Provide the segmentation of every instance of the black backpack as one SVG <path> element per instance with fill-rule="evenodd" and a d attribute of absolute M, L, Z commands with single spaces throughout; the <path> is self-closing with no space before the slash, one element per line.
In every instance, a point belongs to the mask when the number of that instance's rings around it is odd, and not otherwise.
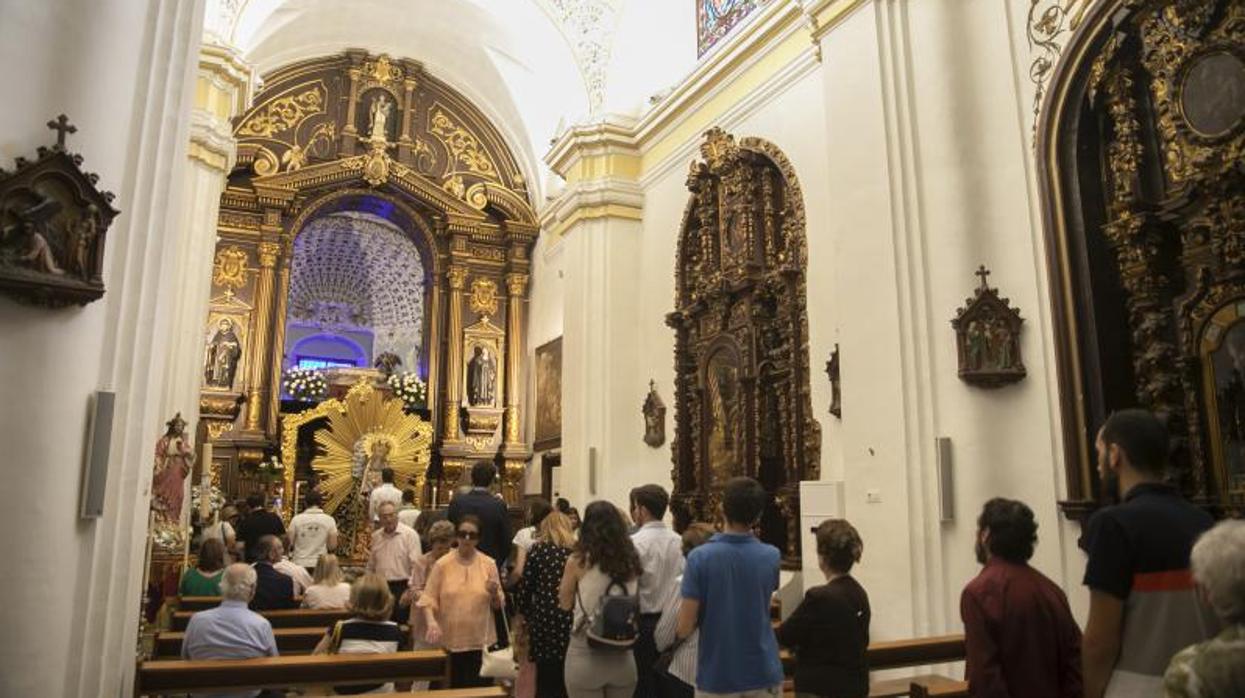
<path fill-rule="evenodd" d="M 638 637 L 639 595 L 628 595 L 625 584 L 613 578 L 610 583 L 599 598 L 596 610 L 592 615 L 587 612 L 577 589 L 576 597 L 584 616 L 581 626 L 585 631 L 588 645 L 592 648 L 602 650 L 631 651 Z M 619 594 L 612 593 L 614 589 L 621 590 Z"/>

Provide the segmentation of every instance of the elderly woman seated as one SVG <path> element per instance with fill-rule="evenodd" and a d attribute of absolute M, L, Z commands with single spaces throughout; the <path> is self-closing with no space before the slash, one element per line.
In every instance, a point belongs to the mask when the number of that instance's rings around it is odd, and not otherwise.
<path fill-rule="evenodd" d="M 1201 536 L 1194 546 L 1190 555 L 1193 577 L 1202 593 L 1224 625 L 1224 629 L 1214 638 L 1191 646 L 1177 653 L 1170 662 L 1165 675 L 1165 695 L 1169 698 L 1225 698 L 1242 695 L 1241 691 L 1245 689 L 1245 520 L 1224 520 Z"/>

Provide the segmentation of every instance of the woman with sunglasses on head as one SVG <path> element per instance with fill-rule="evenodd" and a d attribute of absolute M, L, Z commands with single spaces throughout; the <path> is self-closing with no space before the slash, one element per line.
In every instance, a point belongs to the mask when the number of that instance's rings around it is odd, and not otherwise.
<path fill-rule="evenodd" d="M 588 505 L 585 511 L 576 548 L 566 563 L 559 589 L 559 607 L 574 614 L 571 636 L 564 665 L 564 677 L 567 693 L 572 698 L 629 698 L 633 693 L 637 679 L 636 667 L 631 649 L 593 649 L 587 639 L 588 626 L 600 611 L 605 593 L 620 590 L 622 595 L 636 596 L 638 588 L 638 580 L 643 571 L 639 556 L 628 533 L 622 512 L 610 502 L 597 501 Z"/>
<path fill-rule="evenodd" d="M 502 608 L 503 600 L 498 569 L 493 559 L 477 550 L 481 528 L 481 521 L 473 515 L 465 515 L 456 527 L 457 549 L 452 553 L 447 553 L 434 564 L 416 605 L 423 610 L 427 627 L 426 638 L 430 644 L 444 648 L 451 657 L 451 689 L 492 685 L 492 679 L 480 677 L 482 647 L 497 643 L 492 611 Z"/>

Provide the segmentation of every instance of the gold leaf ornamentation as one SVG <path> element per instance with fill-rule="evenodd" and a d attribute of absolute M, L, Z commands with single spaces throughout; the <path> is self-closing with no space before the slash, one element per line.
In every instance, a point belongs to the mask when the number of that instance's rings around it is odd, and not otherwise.
<path fill-rule="evenodd" d="M 248 270 L 247 253 L 237 246 L 230 246 L 217 252 L 214 265 L 213 283 L 217 286 L 226 288 L 226 296 L 232 296 L 235 290 L 245 285 Z"/>
<path fill-rule="evenodd" d="M 238 137 L 256 137 L 271 138 L 276 134 L 296 128 L 300 123 L 309 117 L 324 112 L 325 90 L 320 84 L 297 94 L 280 97 L 269 102 L 258 110 L 239 127 L 237 133 Z"/>
<path fill-rule="evenodd" d="M 429 130 L 446 148 L 450 156 L 450 173 L 466 172 L 494 180 L 498 179 L 497 171 L 488 155 L 480 145 L 478 140 L 470 131 L 458 124 L 442 109 L 436 107 L 429 122 Z"/>
<path fill-rule="evenodd" d="M 473 312 L 484 317 L 496 315 L 498 308 L 497 285 L 493 280 L 485 278 L 475 278 L 471 285 L 470 307 Z"/>

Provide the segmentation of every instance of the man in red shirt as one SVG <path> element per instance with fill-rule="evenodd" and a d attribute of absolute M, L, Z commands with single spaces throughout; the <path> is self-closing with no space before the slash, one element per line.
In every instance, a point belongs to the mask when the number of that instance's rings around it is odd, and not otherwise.
<path fill-rule="evenodd" d="M 965 629 L 969 694 L 975 698 L 1082 698 L 1080 647 L 1081 635 L 1062 589 L 1028 564 L 1037 540 L 1037 525 L 1030 507 L 1019 501 L 996 498 L 986 503 L 978 520 L 977 558 L 985 567 L 964 589 L 961 599 L 961 614 Z"/>

